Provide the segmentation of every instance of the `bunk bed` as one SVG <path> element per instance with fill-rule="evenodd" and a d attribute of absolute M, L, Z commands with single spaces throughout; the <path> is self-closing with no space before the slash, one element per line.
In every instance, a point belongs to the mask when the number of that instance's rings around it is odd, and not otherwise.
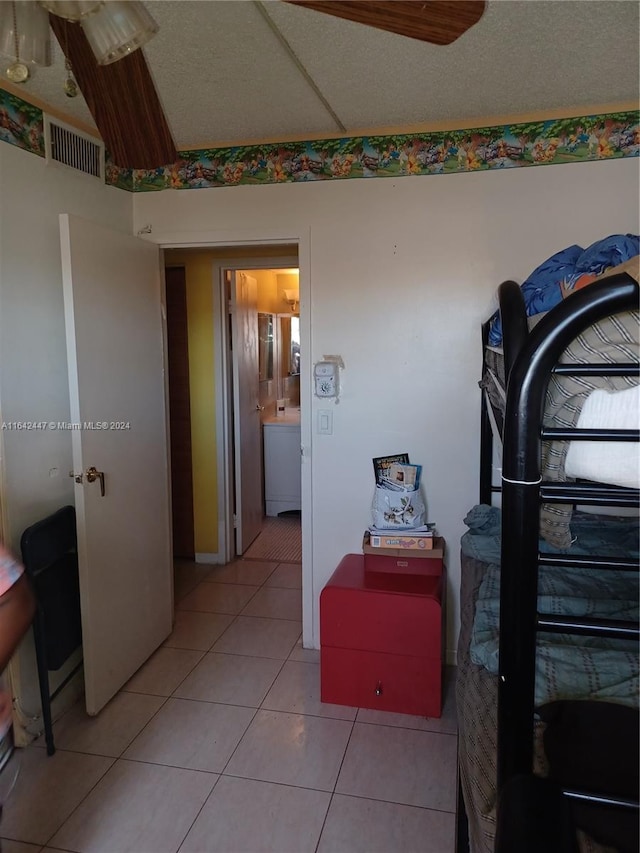
<path fill-rule="evenodd" d="M 456 691 L 459 729 L 459 793 L 458 852 L 490 853 L 636 853 L 638 846 L 638 492 L 637 419 L 639 298 L 637 258 L 568 297 L 541 316 L 527 317 L 520 286 L 507 281 L 498 288 L 503 339 L 500 353 L 489 345 L 490 320 L 483 325 L 480 503 L 465 518 L 469 531 L 462 537 L 461 614 Z M 631 395 L 634 428 L 616 416 L 614 427 L 581 417 L 595 391 L 617 398 Z M 581 461 L 570 470 L 566 460 L 589 441 L 598 461 L 604 452 L 604 482 L 587 479 L 595 468 Z M 613 447 L 618 461 L 606 462 Z"/>

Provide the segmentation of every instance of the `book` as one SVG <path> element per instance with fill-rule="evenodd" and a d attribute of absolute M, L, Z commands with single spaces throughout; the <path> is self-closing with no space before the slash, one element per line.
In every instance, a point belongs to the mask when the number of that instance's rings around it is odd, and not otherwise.
<path fill-rule="evenodd" d="M 432 535 L 422 536 L 413 536 L 406 534 L 401 534 L 390 531 L 383 531 L 377 534 L 368 533 L 368 543 L 371 548 L 391 549 L 411 551 L 421 551 L 432 550 L 434 547 L 434 538 Z"/>
<path fill-rule="evenodd" d="M 428 539 L 432 538 L 436 535 L 434 529 L 424 529 L 424 527 L 413 528 L 413 527 L 396 528 L 386 527 L 378 527 L 372 525 L 368 529 L 371 536 L 384 536 L 410 536 L 419 537 L 423 539 Z"/>
<path fill-rule="evenodd" d="M 419 537 L 427 538 L 435 536 L 435 523 L 428 523 L 416 528 L 393 529 L 387 528 L 382 528 L 372 525 L 368 527 L 368 532 L 372 535 L 392 535 L 396 536 Z"/>
<path fill-rule="evenodd" d="M 419 488 L 422 465 L 403 464 L 394 462 L 389 465 L 386 475 L 385 485 L 389 482 L 396 488 L 405 491 L 413 491 Z"/>
<path fill-rule="evenodd" d="M 388 474 L 390 466 L 394 463 L 404 465 L 409 465 L 409 456 L 406 452 L 394 455 L 382 457 L 377 457 L 372 459 L 376 484 L 380 486 L 385 485 L 385 481 L 390 482 Z"/>

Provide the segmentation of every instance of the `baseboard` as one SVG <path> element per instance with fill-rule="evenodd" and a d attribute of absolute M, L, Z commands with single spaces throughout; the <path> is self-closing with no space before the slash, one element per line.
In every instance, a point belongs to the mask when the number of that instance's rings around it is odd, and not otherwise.
<path fill-rule="evenodd" d="M 51 703 L 51 714 L 53 723 L 59 720 L 70 708 L 76 704 L 84 692 L 84 671 L 80 668 Z M 25 747 L 34 740 L 44 735 L 44 726 L 41 708 L 39 708 L 35 715 L 27 717 L 23 714 L 14 713 L 13 722 L 13 729 L 14 743 L 16 747 Z"/>
<path fill-rule="evenodd" d="M 210 564 L 214 564 L 218 565 L 223 563 L 224 561 L 222 557 L 219 553 L 195 553 L 195 562 L 198 563 Z"/>

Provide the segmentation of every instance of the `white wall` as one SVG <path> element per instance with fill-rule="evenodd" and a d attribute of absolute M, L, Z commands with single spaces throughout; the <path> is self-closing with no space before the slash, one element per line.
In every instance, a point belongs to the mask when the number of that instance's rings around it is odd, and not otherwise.
<path fill-rule="evenodd" d="M 478 501 L 479 389 L 481 359 L 480 322 L 488 316 L 496 286 L 509 277 L 520 281 L 548 255 L 574 242 L 584 246 L 611 233 L 638 230 L 638 159 L 415 178 L 357 180 L 139 194 L 134 197 L 134 231 L 149 224 L 158 243 L 168 234 L 188 242 L 204 232 L 216 232 L 216 240 L 230 233 L 310 233 L 309 270 L 301 270 L 301 299 L 311 309 L 311 338 L 305 357 L 303 381 L 309 388 L 311 365 L 325 354 L 341 354 L 345 362 L 340 403 L 334 409 L 333 436 L 312 435 L 313 561 L 313 644 L 319 645 L 318 595 L 344 553 L 361 551 L 362 534 L 369 521 L 373 456 L 408 451 L 413 462 L 422 463 L 429 515 L 448 542 L 449 598 L 447 646 L 450 653 L 456 646 L 458 627 L 459 547 L 465 513 Z M 313 398 L 310 424 L 314 427 L 316 410 L 328 404 Z"/>
<path fill-rule="evenodd" d="M 40 158 L 11 145 L 0 143 L 0 418 L 4 421 L 70 421 L 58 213 L 67 212 L 96 221 L 118 230 L 131 232 L 132 203 L 130 194 L 64 168 L 49 166 Z M 67 476 L 72 466 L 70 432 L 53 430 L 3 430 L 5 483 L 2 498 L 9 544 L 17 551 L 21 532 L 28 525 L 62 505 L 74 502 L 72 480 Z M 30 714 L 39 704 L 31 655 L 22 655 L 23 706 Z"/>

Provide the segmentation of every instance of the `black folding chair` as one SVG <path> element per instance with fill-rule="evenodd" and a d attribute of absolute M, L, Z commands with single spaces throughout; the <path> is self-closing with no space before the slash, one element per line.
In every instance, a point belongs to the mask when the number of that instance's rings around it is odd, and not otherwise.
<path fill-rule="evenodd" d="M 50 692 L 49 673 L 60 669 L 82 642 L 80 597 L 79 588 L 75 508 L 66 506 L 24 530 L 21 539 L 21 550 L 24 567 L 34 590 L 36 605 L 33 627 L 47 754 L 52 756 L 55 751 L 51 713 L 51 702 L 82 666 L 82 661 L 71 671 L 53 693 Z"/>

